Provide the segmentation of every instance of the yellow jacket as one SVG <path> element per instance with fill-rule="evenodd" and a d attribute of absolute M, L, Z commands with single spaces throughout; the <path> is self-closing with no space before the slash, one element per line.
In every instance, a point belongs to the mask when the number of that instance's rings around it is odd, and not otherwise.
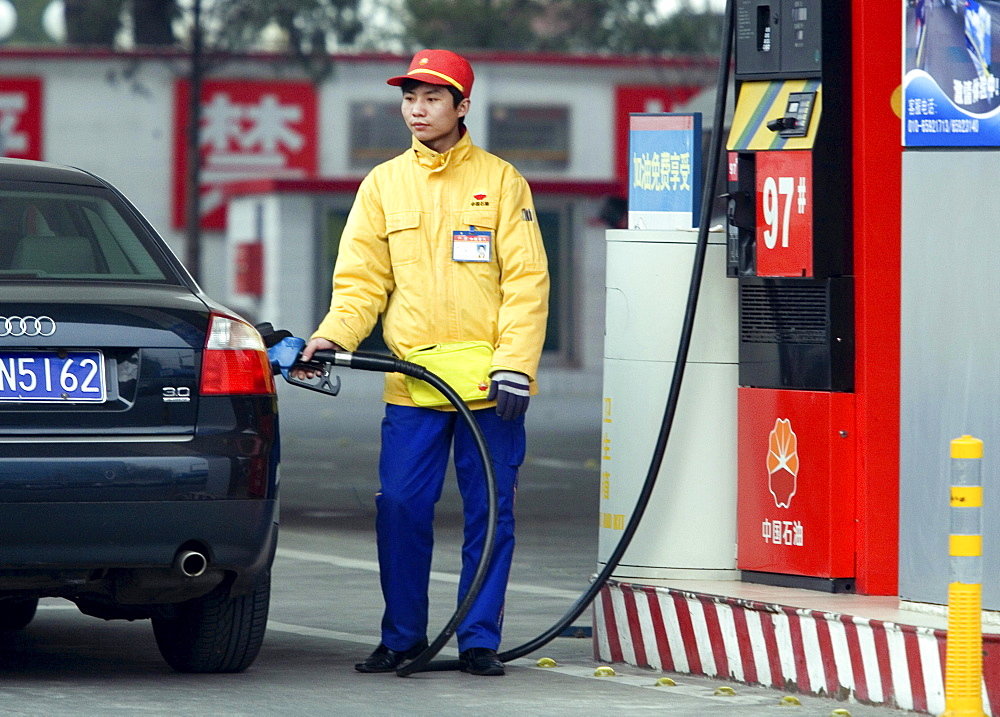
<path fill-rule="evenodd" d="M 528 184 L 511 164 L 474 145 L 467 132 L 449 152 L 437 153 L 413 138 L 410 150 L 374 168 L 361 184 L 342 235 L 334 272 L 332 306 L 312 337 L 323 337 L 352 352 L 369 333 L 383 312 L 383 338 L 393 354 L 402 359 L 415 347 L 427 344 L 472 340 L 491 342 L 495 348 L 492 370 L 506 369 L 524 373 L 531 379 L 531 393 L 536 392 L 535 378 L 545 336 L 549 286 L 546 257 Z M 492 256 L 489 262 L 461 262 L 452 260 L 453 231 L 491 231 Z M 387 374 L 383 399 L 390 404 L 412 405 L 402 373 Z M 471 409 L 487 407 L 494 402 L 471 402 Z"/>

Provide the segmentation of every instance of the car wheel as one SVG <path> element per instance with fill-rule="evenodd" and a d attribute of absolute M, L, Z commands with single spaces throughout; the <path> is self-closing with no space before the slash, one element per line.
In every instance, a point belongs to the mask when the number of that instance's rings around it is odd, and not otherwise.
<path fill-rule="evenodd" d="M 0 602 L 0 631 L 16 631 L 24 628 L 31 622 L 35 615 L 38 603 L 38 598 L 29 598 L 25 599 L 11 599 Z"/>
<path fill-rule="evenodd" d="M 230 598 L 228 584 L 224 583 L 207 595 L 177 605 L 170 616 L 153 616 L 152 623 L 156 642 L 163 658 L 175 671 L 191 673 L 222 673 L 243 671 L 254 661 L 261 646 L 266 628 L 270 593 L 270 570 L 261 574 L 253 591 L 245 595 Z"/>

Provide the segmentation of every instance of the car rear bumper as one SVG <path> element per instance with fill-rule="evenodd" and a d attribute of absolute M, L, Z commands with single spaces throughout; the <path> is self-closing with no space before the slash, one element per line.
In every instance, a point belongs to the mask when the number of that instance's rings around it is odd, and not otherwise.
<path fill-rule="evenodd" d="M 267 565 L 277 530 L 278 512 L 277 499 L 261 500 L 232 500 L 72 503 L 62 502 L 0 504 L 0 571 L 13 569 L 44 570 L 155 567 L 171 567 L 179 550 L 186 546 L 197 545 L 204 549 L 211 567 L 238 572 L 254 572 Z M 0 572 L 0 591 L 3 587 L 3 576 Z"/>
<path fill-rule="evenodd" d="M 115 605 L 150 605 L 180 602 L 206 593 L 225 580 L 233 595 L 249 591 L 272 560 L 277 538 L 279 477 L 277 419 L 273 397 L 224 397 L 200 402 L 204 420 L 195 435 L 87 435 L 52 429 L 11 436 L 0 430 L 0 597 L 16 595 L 57 596 Z M 177 557 L 187 550 L 205 558 L 198 571 L 182 570 Z M 121 616 L 109 610 L 99 616 Z"/>
<path fill-rule="evenodd" d="M 249 593 L 273 560 L 278 534 L 278 500 L 258 500 L 119 502 L 89 503 L 25 503 L 0 505 L 0 596 L 56 596 L 74 600 L 83 612 L 105 619 L 150 617 L 141 607 L 181 602 L 205 594 L 224 581 L 233 596 Z M 205 556 L 204 569 L 195 576 L 181 571 L 180 557 L 188 550 Z"/>

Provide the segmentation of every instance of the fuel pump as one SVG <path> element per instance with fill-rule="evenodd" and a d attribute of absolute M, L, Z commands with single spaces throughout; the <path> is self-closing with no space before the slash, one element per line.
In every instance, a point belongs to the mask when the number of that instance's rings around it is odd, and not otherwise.
<path fill-rule="evenodd" d="M 737 0 L 734 47 L 738 99 L 728 143 L 727 274 L 739 284 L 739 330 L 737 566 L 744 581 L 853 593 L 855 589 L 854 372 L 854 278 L 852 274 L 852 209 L 851 4 L 838 0 Z"/>

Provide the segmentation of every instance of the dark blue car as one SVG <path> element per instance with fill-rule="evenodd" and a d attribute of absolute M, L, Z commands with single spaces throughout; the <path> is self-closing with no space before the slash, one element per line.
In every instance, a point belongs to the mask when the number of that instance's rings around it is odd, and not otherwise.
<path fill-rule="evenodd" d="M 60 597 L 73 601 L 83 613 L 104 619 L 151 619 L 159 651 L 174 669 L 189 672 L 232 672 L 246 669 L 255 658 L 264 636 L 269 602 L 270 572 L 278 534 L 278 420 L 275 388 L 262 338 L 252 325 L 205 295 L 143 217 L 114 187 L 85 171 L 36 162 L 0 160 L 0 631 L 22 629 L 33 619 L 39 597 Z"/>

